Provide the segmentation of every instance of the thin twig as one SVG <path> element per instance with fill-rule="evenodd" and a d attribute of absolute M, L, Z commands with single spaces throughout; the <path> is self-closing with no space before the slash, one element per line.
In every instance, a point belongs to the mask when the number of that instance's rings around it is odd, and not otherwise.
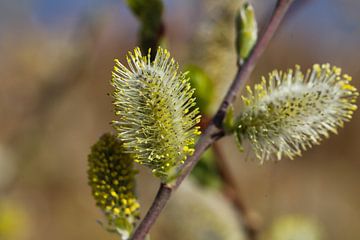
<path fill-rule="evenodd" d="M 248 79 L 260 57 L 268 45 L 276 30 L 279 26 L 289 7 L 294 0 L 278 0 L 272 17 L 263 35 L 258 42 L 247 60 L 241 68 L 239 68 L 234 79 L 213 120 L 199 139 L 195 147 L 195 153 L 186 160 L 184 165 L 181 168 L 181 173 L 174 184 L 161 184 L 157 195 L 154 200 L 152 205 L 144 218 L 135 231 L 131 239 L 134 240 L 143 240 L 162 211 L 171 195 L 172 191 L 177 189 L 182 182 L 190 173 L 204 151 L 212 144 L 225 135 L 222 129 L 221 131 L 223 121 L 227 110 L 229 106 L 235 99 L 237 94 L 244 87 L 246 79 Z"/>

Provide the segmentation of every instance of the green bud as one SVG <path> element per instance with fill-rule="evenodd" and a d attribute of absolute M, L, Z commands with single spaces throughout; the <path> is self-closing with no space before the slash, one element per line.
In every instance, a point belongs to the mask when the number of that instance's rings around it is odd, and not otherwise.
<path fill-rule="evenodd" d="M 242 64 L 247 58 L 255 44 L 256 44 L 258 31 L 257 24 L 253 7 L 250 3 L 247 2 L 243 4 L 236 17 L 236 49 L 239 63 Z"/>
<path fill-rule="evenodd" d="M 210 110 L 212 101 L 214 98 L 214 85 L 212 81 L 209 77 L 205 72 L 204 70 L 197 66 L 193 65 L 188 65 L 185 69 L 189 72 L 190 82 L 191 86 L 195 89 L 194 97 L 195 96 L 197 100 L 197 105 L 199 108 L 201 113 L 208 114 L 210 114 Z"/>

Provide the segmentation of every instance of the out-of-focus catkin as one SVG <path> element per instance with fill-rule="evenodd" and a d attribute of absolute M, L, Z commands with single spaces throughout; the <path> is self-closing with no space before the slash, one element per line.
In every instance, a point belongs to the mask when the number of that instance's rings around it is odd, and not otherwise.
<path fill-rule="evenodd" d="M 88 157 L 88 179 L 96 204 L 104 213 L 107 219 L 107 228 L 120 234 L 126 240 L 132 232 L 135 225 L 140 216 L 139 206 L 135 193 L 135 176 L 137 172 L 133 167 L 133 160 L 132 156 L 124 152 L 123 143 L 117 139 L 114 135 L 107 133 L 102 136 L 91 148 L 91 152 Z"/>

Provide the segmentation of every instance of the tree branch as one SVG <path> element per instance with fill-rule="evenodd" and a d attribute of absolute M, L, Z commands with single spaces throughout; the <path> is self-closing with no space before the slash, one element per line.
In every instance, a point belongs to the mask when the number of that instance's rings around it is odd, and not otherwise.
<path fill-rule="evenodd" d="M 250 55 L 241 68 L 239 67 L 235 77 L 213 120 L 201 136 L 198 141 L 195 147 L 195 151 L 193 155 L 189 157 L 181 167 L 181 173 L 174 184 L 161 184 L 158 193 L 155 198 L 152 205 L 144 218 L 135 231 L 131 239 L 134 240 L 143 240 L 158 217 L 165 206 L 168 200 L 171 196 L 172 191 L 177 189 L 182 182 L 189 174 L 198 161 L 202 153 L 213 143 L 225 135 L 222 129 L 222 123 L 229 105 L 234 101 L 238 92 L 243 89 L 247 80 L 254 69 L 257 62 L 269 43 L 275 32 L 279 26 L 293 0 L 278 0 L 271 19 L 264 33 L 254 48 Z"/>

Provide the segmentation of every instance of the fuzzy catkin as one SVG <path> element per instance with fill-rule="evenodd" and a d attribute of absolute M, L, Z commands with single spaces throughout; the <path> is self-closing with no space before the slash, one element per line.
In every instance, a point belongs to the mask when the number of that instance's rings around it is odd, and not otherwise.
<path fill-rule="evenodd" d="M 88 157 L 88 179 L 96 204 L 104 213 L 107 218 L 108 229 L 119 233 L 125 239 L 130 235 L 136 223 L 140 216 L 140 206 L 135 195 L 135 176 L 137 172 L 133 167 L 133 159 L 131 155 L 124 153 L 124 148 L 122 142 L 117 139 L 115 135 L 108 133 L 102 136 L 91 148 L 91 152 Z"/>
<path fill-rule="evenodd" d="M 237 119 L 236 128 L 236 135 L 240 144 L 244 138 L 249 141 L 256 155 L 261 161 L 268 160 L 274 155 L 280 160 L 284 155 L 292 159 L 297 155 L 301 155 L 302 150 L 305 150 L 315 144 L 319 144 L 322 139 L 329 136 L 329 132 L 337 133 L 337 128 L 342 127 L 345 122 L 350 120 L 354 111 L 357 109 L 355 102 L 358 95 L 356 88 L 350 85 L 351 77 L 346 74 L 341 76 L 341 69 L 336 67 L 332 67 L 328 64 L 319 65 L 315 64 L 312 69 L 308 70 L 305 75 L 301 72 L 300 67 L 296 66 L 295 71 L 282 72 L 274 71 L 270 73 L 268 82 L 264 79 L 252 89 L 247 87 L 247 96 L 242 98 L 245 106 L 244 110 Z"/>
<path fill-rule="evenodd" d="M 112 81 L 115 112 L 117 118 L 113 122 L 113 126 L 117 132 L 119 138 L 123 140 L 126 152 L 133 154 L 135 161 L 150 168 L 154 174 L 164 182 L 170 182 L 177 174 L 177 169 L 194 151 L 195 137 L 200 134 L 199 127 L 194 126 L 200 121 L 199 109 L 195 107 L 194 89 L 191 88 L 188 77 L 178 70 L 178 65 L 170 55 L 168 51 L 159 47 L 154 60 L 151 62 L 150 53 L 146 56 L 142 56 L 140 49 L 136 48 L 133 53 L 129 52 L 127 59 L 128 69 L 117 60 L 114 69 Z"/>

